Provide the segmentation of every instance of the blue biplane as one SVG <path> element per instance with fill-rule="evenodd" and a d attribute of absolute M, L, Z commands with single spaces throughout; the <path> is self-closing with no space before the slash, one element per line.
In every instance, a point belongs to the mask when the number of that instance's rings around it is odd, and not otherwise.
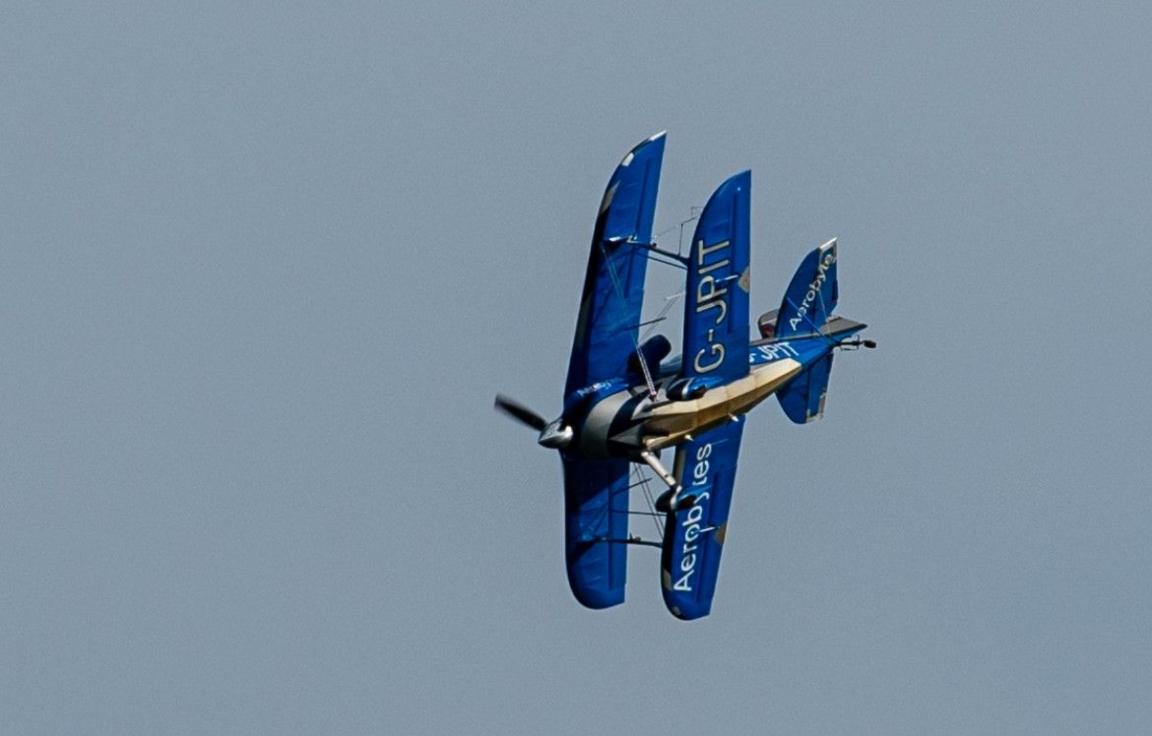
<path fill-rule="evenodd" d="M 701 211 L 687 255 L 662 249 L 652 242 L 653 219 L 665 141 L 663 132 L 642 142 L 625 156 L 608 183 L 596 221 L 567 376 L 562 414 L 551 422 L 511 399 L 497 395 L 495 407 L 539 432 L 538 444 L 561 451 L 565 488 L 567 573 L 575 599 L 589 608 L 607 608 L 624 602 L 628 545 L 660 546 L 662 590 L 666 607 L 679 619 L 696 619 L 709 614 L 725 537 L 745 413 L 774 393 L 791 421 L 804 424 L 822 415 L 834 349 L 876 346 L 856 336 L 867 325 L 832 315 L 838 299 L 835 239 L 808 253 L 797 270 L 779 307 L 758 319 L 760 339 L 749 340 L 750 171 L 740 172 L 721 184 Z M 685 306 L 681 357 L 668 359 L 672 346 L 662 334 L 640 342 L 641 313 L 648 260 L 666 262 L 686 270 Z M 661 541 L 644 540 L 629 534 L 629 490 L 640 486 L 663 527 Z M 655 499 L 643 471 L 649 468 L 668 488 Z M 676 448 L 671 472 L 658 458 L 665 448 Z"/>

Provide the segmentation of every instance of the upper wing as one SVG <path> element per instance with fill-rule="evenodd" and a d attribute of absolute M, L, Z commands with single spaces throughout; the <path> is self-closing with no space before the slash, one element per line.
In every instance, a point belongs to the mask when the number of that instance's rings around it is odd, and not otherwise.
<path fill-rule="evenodd" d="M 628 509 L 629 463 L 625 460 L 590 461 L 564 455 L 563 459 L 565 484 L 566 562 L 570 588 L 579 602 L 591 608 L 605 608 L 624 602 L 627 554 L 627 545 L 622 543 L 628 536 Z"/>
<path fill-rule="evenodd" d="M 750 171 L 745 171 L 728 179 L 713 194 L 704 208 L 696 227 L 689 256 L 681 377 L 708 376 L 725 382 L 746 375 L 748 371 L 750 260 Z"/>
<path fill-rule="evenodd" d="M 675 474 L 683 487 L 681 509 L 667 513 L 662 554 L 662 587 L 666 607 L 678 618 L 688 620 L 707 616 L 715 590 L 729 511 L 743 426 L 743 421 L 733 421 L 700 434 L 692 440 L 677 447 Z"/>
<path fill-rule="evenodd" d="M 604 379 L 623 374 L 628 357 L 636 347 L 647 261 L 647 252 L 634 244 L 650 244 L 653 219 L 665 140 L 664 134 L 660 133 L 640 143 L 620 163 L 609 182 L 600 207 L 592 241 L 566 384 L 565 394 Z"/>

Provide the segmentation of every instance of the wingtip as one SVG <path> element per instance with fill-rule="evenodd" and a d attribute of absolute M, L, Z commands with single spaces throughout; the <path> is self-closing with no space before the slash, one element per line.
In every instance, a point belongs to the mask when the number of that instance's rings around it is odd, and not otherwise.
<path fill-rule="evenodd" d="M 630 166 L 635 157 L 641 150 L 650 145 L 658 142 L 662 144 L 666 131 L 661 131 L 638 143 L 624 156 L 620 164 L 621 168 Z"/>

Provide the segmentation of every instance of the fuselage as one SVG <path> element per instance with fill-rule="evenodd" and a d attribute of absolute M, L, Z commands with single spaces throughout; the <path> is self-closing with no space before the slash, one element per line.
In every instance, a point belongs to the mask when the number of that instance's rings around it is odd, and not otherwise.
<path fill-rule="evenodd" d="M 841 341 L 864 326 L 844 320 L 843 329 L 830 333 L 780 340 L 760 341 L 749 346 L 749 374 L 724 384 L 707 387 L 682 398 L 678 393 L 679 358 L 662 365 L 654 378 L 656 393 L 651 396 L 647 385 L 640 376 L 632 375 L 600 382 L 573 392 L 565 403 L 564 422 L 574 429 L 574 440 L 568 450 L 588 458 L 624 457 L 636 460 L 641 451 L 655 451 L 681 443 L 689 436 L 740 417 L 786 384 L 809 366 L 829 353 Z"/>

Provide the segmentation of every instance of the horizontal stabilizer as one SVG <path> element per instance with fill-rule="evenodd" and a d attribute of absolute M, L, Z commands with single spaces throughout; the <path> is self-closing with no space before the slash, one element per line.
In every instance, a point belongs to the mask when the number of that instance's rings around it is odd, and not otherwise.
<path fill-rule="evenodd" d="M 834 310 L 838 299 L 838 290 L 836 272 L 836 240 L 832 239 L 809 253 L 794 274 L 777 315 L 775 331 L 776 338 L 785 338 L 800 334 L 818 332 Z"/>
<path fill-rule="evenodd" d="M 823 415 L 825 400 L 833 357 L 832 352 L 814 362 L 809 368 L 798 375 L 776 394 L 782 409 L 791 421 L 798 424 L 804 424 L 819 418 Z"/>

